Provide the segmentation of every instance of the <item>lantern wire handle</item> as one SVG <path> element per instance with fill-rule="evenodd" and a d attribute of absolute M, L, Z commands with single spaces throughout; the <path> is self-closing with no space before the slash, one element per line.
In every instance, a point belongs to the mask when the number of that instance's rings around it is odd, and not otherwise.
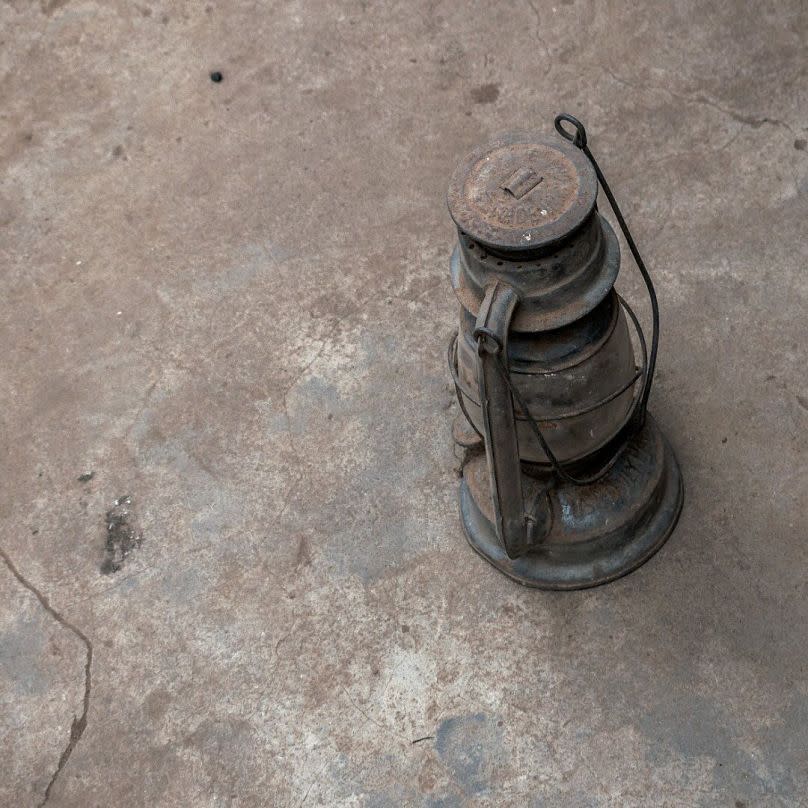
<path fill-rule="evenodd" d="M 555 119 L 554 124 L 556 129 L 561 136 L 583 151 L 591 163 L 596 173 L 598 180 L 604 191 L 647 288 L 652 310 L 652 339 L 645 380 L 638 410 L 638 429 L 643 425 L 655 370 L 659 338 L 659 309 L 655 289 L 649 273 L 636 245 L 620 208 L 596 160 L 588 147 L 585 127 L 576 117 L 562 112 Z M 564 123 L 570 123 L 575 129 L 574 135 L 564 127 Z"/>

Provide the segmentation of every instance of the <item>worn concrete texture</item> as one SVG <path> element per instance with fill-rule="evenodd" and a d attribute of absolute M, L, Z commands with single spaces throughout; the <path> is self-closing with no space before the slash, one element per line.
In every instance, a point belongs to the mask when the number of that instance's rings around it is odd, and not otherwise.
<path fill-rule="evenodd" d="M 808 806 L 808 383 L 806 373 L 808 334 L 808 12 L 804 4 L 592 2 L 210 2 L 15 0 L 0 5 L 0 341 L 0 410 L 3 469 L 0 498 L 0 805 L 29 806 Z M 661 552 L 636 573 L 602 588 L 564 595 L 524 590 L 494 571 L 466 547 L 456 512 L 457 466 L 449 429 L 456 410 L 443 356 L 458 313 L 447 280 L 453 232 L 443 198 L 452 167 L 469 148 L 502 129 L 534 127 L 547 132 L 561 109 L 581 116 L 657 281 L 664 329 L 652 409 L 680 456 L 688 492 L 679 528 Z M 625 259 L 619 289 L 638 300 L 641 287 Z M 107 513 L 127 494 L 124 521 L 109 534 Z"/>

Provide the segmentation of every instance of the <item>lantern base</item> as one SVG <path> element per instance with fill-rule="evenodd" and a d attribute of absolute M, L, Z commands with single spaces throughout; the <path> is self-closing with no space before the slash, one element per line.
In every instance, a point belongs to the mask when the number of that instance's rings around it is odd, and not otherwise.
<path fill-rule="evenodd" d="M 523 475 L 526 503 L 537 502 L 541 508 L 549 509 L 551 525 L 547 536 L 535 549 L 518 558 L 510 559 L 496 534 L 485 454 L 477 455 L 466 464 L 460 488 L 460 513 L 466 536 L 473 549 L 499 570 L 523 585 L 545 589 L 566 590 L 592 587 L 615 579 L 636 569 L 660 548 L 675 527 L 683 502 L 683 482 L 675 454 L 653 419 L 648 416 L 644 427 L 631 441 L 608 474 L 596 483 L 581 486 Z"/>

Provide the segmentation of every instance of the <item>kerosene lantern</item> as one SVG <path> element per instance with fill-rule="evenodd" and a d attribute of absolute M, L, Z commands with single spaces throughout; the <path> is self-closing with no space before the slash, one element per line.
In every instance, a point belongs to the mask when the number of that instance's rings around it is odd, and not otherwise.
<path fill-rule="evenodd" d="M 471 152 L 458 166 L 449 184 L 448 205 L 459 235 L 451 260 L 451 282 L 461 306 L 459 330 L 449 349 L 449 360 L 465 422 L 455 429 L 456 439 L 471 449 L 460 486 L 460 514 L 470 546 L 497 568 L 525 585 L 551 589 L 583 588 L 610 581 L 640 566 L 664 543 L 676 524 L 683 500 L 682 478 L 672 449 L 646 409 L 654 373 L 659 335 L 659 318 L 655 290 L 614 197 L 588 147 L 583 125 L 566 113 L 555 118 L 559 137 L 548 138 L 532 132 L 510 132 Z M 650 297 L 653 321 L 650 351 L 636 314 L 613 288 L 621 262 L 618 238 L 596 206 L 599 180 L 641 272 Z M 637 365 L 629 326 L 634 329 L 642 361 Z"/>

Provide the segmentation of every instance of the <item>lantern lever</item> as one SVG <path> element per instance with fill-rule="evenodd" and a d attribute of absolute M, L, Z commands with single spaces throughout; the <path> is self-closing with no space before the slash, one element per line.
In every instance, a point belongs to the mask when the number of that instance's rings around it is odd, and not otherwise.
<path fill-rule="evenodd" d="M 502 371 L 507 372 L 507 339 L 509 326 L 519 299 L 514 289 L 500 281 L 495 281 L 487 287 L 478 315 L 473 335 L 477 341 L 479 393 L 481 402 L 486 453 L 497 534 L 509 558 L 516 558 L 525 554 L 544 538 L 549 530 L 550 519 L 537 504 L 530 515 L 526 515 L 513 399 L 510 386 Z"/>

